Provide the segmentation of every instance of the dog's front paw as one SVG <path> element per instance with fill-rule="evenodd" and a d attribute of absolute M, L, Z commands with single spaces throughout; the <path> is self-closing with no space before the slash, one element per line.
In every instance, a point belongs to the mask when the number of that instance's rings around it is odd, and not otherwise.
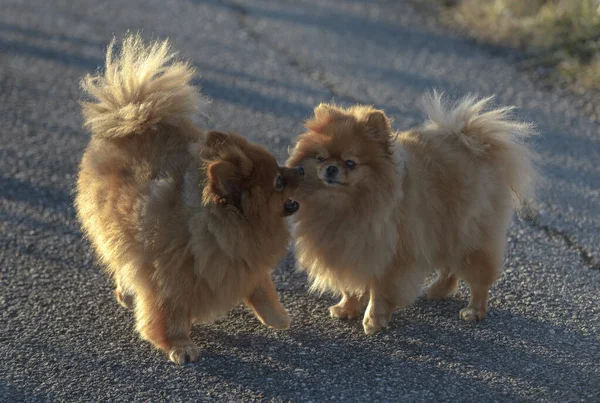
<path fill-rule="evenodd" d="M 471 307 L 466 307 L 460 311 L 460 317 L 464 320 L 473 322 L 483 320 L 486 316 L 487 311 Z"/>
<path fill-rule="evenodd" d="M 279 312 L 275 315 L 269 315 L 268 320 L 263 323 L 268 326 L 277 330 L 285 330 L 290 328 L 291 320 L 287 312 L 283 311 L 284 312 Z"/>
<path fill-rule="evenodd" d="M 339 304 L 332 306 L 329 309 L 331 318 L 350 319 L 357 319 L 360 315 L 360 309 L 355 306 L 349 306 L 349 304 L 339 303 Z"/>
<path fill-rule="evenodd" d="M 186 344 L 182 345 L 174 346 L 169 352 L 169 359 L 176 364 L 181 365 L 188 363 L 195 362 L 198 360 L 200 348 L 192 344 Z"/>
<path fill-rule="evenodd" d="M 364 332 L 368 335 L 372 335 L 378 332 L 389 325 L 389 319 L 384 315 L 371 316 L 366 314 L 363 320 L 363 324 Z"/>

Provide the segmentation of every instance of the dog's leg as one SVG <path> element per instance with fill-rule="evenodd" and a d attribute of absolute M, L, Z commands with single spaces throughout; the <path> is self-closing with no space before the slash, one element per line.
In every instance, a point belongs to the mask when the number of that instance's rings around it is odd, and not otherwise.
<path fill-rule="evenodd" d="M 388 326 L 390 320 L 393 312 L 396 307 L 403 307 L 413 303 L 418 296 L 423 282 L 424 276 L 423 272 L 417 268 L 409 268 L 405 269 L 396 269 L 384 277 L 372 281 L 370 287 L 370 299 L 363 320 L 363 326 L 365 333 L 370 335 L 375 333 Z"/>
<path fill-rule="evenodd" d="M 394 299 L 395 287 L 387 285 L 380 281 L 375 281 L 370 288 L 370 298 L 363 320 L 363 326 L 365 333 L 370 335 L 378 332 L 383 328 L 388 326 L 390 320 L 393 312 L 396 307 Z"/>
<path fill-rule="evenodd" d="M 123 308 L 130 309 L 133 307 L 134 299 L 133 295 L 127 293 L 122 290 L 122 288 L 117 286 L 117 287 L 114 291 L 114 296 L 117 301 Z"/>
<path fill-rule="evenodd" d="M 189 362 L 193 362 L 197 361 L 199 354 L 199 349 L 190 339 L 191 322 L 189 313 L 175 308 L 167 302 L 158 302 L 149 292 L 137 293 L 136 300 L 136 310 L 137 328 L 143 338 L 168 354 L 171 361 L 181 365 Z"/>
<path fill-rule="evenodd" d="M 329 308 L 331 317 L 333 318 L 350 319 L 354 319 L 359 317 L 368 300 L 369 296 L 369 292 L 364 292 L 362 295 L 358 296 L 354 294 L 350 294 L 344 291 L 343 292 L 343 296 L 339 303 Z"/>
<path fill-rule="evenodd" d="M 264 324 L 275 329 L 280 330 L 288 329 L 291 321 L 286 310 L 281 304 L 278 299 L 274 284 L 269 274 L 266 274 L 252 292 L 245 302 L 253 311 L 257 318 Z"/>
<path fill-rule="evenodd" d="M 479 321 L 484 319 L 487 313 L 488 303 L 489 285 L 481 284 L 473 284 L 469 283 L 471 294 L 470 300 L 468 306 L 460 310 L 460 317 L 467 321 Z"/>
<path fill-rule="evenodd" d="M 427 299 L 439 299 L 454 295 L 458 290 L 459 281 L 457 276 L 453 273 L 451 273 L 449 269 L 446 268 L 439 271 L 437 279 L 431 284 L 427 286 L 424 290 L 424 294 Z"/>
<path fill-rule="evenodd" d="M 116 286 L 114 293 L 114 295 L 118 303 L 123 307 L 127 309 L 133 308 L 134 300 L 134 295 L 129 292 L 125 291 L 124 287 L 122 286 L 122 282 L 117 278 L 115 282 Z"/>
<path fill-rule="evenodd" d="M 500 272 L 503 256 L 498 253 L 494 254 L 484 250 L 480 250 L 471 253 L 464 259 L 463 266 L 458 270 L 458 275 L 467 282 L 471 292 L 470 302 L 467 307 L 460 311 L 460 317 L 465 320 L 470 321 L 478 321 L 484 319 L 487 313 L 489 288 L 497 278 Z"/>

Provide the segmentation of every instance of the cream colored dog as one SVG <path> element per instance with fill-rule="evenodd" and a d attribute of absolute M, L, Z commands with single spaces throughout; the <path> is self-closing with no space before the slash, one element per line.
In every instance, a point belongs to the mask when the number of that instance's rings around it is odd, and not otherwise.
<path fill-rule="evenodd" d="M 343 295 L 341 301 L 330 309 L 332 317 L 356 318 L 368 302 L 363 322 L 365 332 L 371 334 L 388 325 L 394 309 L 412 303 L 418 295 L 427 273 L 435 268 L 440 275 L 425 293 L 430 298 L 446 297 L 456 292 L 459 279 L 466 281 L 471 291 L 471 301 L 460 313 L 463 319 L 473 321 L 486 317 L 489 288 L 499 276 L 503 265 L 507 228 L 512 220 L 513 210 L 532 197 L 538 175 L 533 163 L 534 155 L 523 142 L 532 132 L 532 126 L 510 120 L 508 116 L 510 108 L 487 110 L 490 99 L 477 100 L 470 96 L 451 106 L 445 104 L 440 95 L 434 94 L 425 98 L 423 106 L 429 118 L 423 126 L 403 133 L 394 133 L 384 112 L 363 105 L 346 109 L 326 104 L 316 107 L 313 118 L 306 123 L 308 131 L 300 136 L 288 162 L 288 166 L 304 166 L 307 176 L 295 196 L 304 206 L 293 218 L 297 257 L 300 267 L 308 272 L 314 289 Z"/>

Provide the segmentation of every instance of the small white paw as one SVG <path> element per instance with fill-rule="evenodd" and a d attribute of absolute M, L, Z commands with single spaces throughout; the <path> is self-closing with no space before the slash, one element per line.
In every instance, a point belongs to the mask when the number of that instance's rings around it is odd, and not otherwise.
<path fill-rule="evenodd" d="M 181 365 L 188 363 L 194 362 L 198 360 L 200 348 L 192 344 L 187 344 L 189 345 L 176 346 L 170 350 L 169 355 L 169 359 L 176 364 Z"/>
<path fill-rule="evenodd" d="M 460 311 L 460 316 L 463 320 L 468 321 L 474 322 L 482 320 L 486 317 L 486 311 L 478 309 L 472 307 L 468 307 L 463 309 Z"/>
<path fill-rule="evenodd" d="M 350 319 L 354 319 L 360 317 L 360 310 L 355 307 L 351 308 L 345 305 L 337 304 L 329 308 L 331 318 Z"/>
<path fill-rule="evenodd" d="M 388 327 L 389 321 L 386 317 L 382 315 L 378 316 L 368 316 L 366 315 L 363 320 L 363 324 L 364 332 L 368 335 L 372 335 L 378 332 L 384 328 Z"/>

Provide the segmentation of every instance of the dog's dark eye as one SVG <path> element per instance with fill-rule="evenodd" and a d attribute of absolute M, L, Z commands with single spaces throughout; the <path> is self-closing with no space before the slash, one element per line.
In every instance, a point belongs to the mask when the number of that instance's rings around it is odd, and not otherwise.
<path fill-rule="evenodd" d="M 317 162 L 320 163 L 324 162 L 325 159 L 323 157 L 319 156 L 317 156 L 316 159 Z"/>
<path fill-rule="evenodd" d="M 280 190 L 283 189 L 284 185 L 285 185 L 284 180 L 281 176 L 277 176 L 275 182 L 275 188 L 276 190 Z"/>
<path fill-rule="evenodd" d="M 347 160 L 346 159 L 345 164 L 348 168 L 353 169 L 356 167 L 356 163 L 354 161 L 350 160 Z"/>

